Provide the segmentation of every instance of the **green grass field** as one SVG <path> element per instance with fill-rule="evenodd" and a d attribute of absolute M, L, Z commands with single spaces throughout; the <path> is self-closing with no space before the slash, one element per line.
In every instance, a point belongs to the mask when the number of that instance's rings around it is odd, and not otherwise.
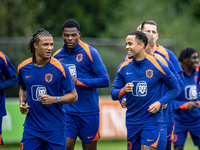
<path fill-rule="evenodd" d="M 126 139 L 116 140 L 110 140 L 112 139 L 108 140 L 102 139 L 98 141 L 98 148 L 96 149 L 101 150 L 126 150 Z M 6 144 L 2 146 L 0 146 L 0 150 L 19 150 L 20 148 L 20 144 Z M 194 145 L 190 137 L 188 137 L 185 144 L 184 149 L 185 150 L 198 150 L 198 148 L 194 146 Z M 75 150 L 82 150 L 82 148 L 80 140 L 78 140 L 75 147 Z M 173 148 L 171 149 L 173 150 Z"/>

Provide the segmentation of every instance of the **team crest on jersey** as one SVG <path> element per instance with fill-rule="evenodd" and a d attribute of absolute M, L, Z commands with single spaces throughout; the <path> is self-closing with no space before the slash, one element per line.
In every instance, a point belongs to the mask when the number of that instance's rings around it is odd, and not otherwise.
<path fill-rule="evenodd" d="M 66 64 L 71 75 L 72 75 L 76 77 L 77 77 L 76 67 L 75 64 Z"/>
<path fill-rule="evenodd" d="M 149 69 L 147 70 L 146 71 L 146 77 L 150 78 L 153 77 L 153 70 Z"/>
<path fill-rule="evenodd" d="M 53 77 L 53 75 L 49 73 L 45 75 L 45 81 L 49 83 L 50 82 L 52 81 Z"/>
<path fill-rule="evenodd" d="M 82 54 L 78 54 L 76 57 L 76 61 L 80 62 L 81 60 L 82 62 L 83 56 Z"/>
<path fill-rule="evenodd" d="M 132 94 L 135 96 L 143 97 L 147 95 L 147 85 L 146 81 L 134 81 L 132 82 L 133 84 L 134 85 Z"/>
<path fill-rule="evenodd" d="M 47 94 L 47 91 L 45 86 L 41 85 L 34 85 L 31 87 L 31 91 L 32 99 L 35 101 L 41 101 L 39 95 L 43 94 Z"/>
<path fill-rule="evenodd" d="M 185 98 L 188 100 L 193 100 L 198 98 L 197 94 L 197 90 L 196 85 L 189 85 L 185 87 Z"/>

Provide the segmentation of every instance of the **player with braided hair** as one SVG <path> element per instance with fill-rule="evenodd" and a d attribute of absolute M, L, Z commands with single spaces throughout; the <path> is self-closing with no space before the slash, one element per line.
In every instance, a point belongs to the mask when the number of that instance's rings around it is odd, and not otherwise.
<path fill-rule="evenodd" d="M 33 55 L 33 57 L 25 60 L 19 64 L 18 69 L 18 83 L 20 86 L 19 94 L 20 106 L 20 110 L 22 114 L 26 114 L 26 118 L 24 124 L 24 128 L 23 137 L 21 143 L 21 150 L 44 149 L 54 149 L 65 150 L 66 146 L 65 133 L 65 114 L 63 110 L 63 104 L 67 104 L 72 103 L 77 101 L 78 96 L 73 82 L 71 76 L 67 67 L 54 58 L 50 57 L 53 50 L 53 44 L 54 44 L 52 35 L 48 31 L 44 29 L 38 29 L 34 34 L 28 45 L 27 44 L 28 48 Z M 67 92 L 63 95 L 63 91 Z M 26 103 L 28 104 L 26 107 Z"/>

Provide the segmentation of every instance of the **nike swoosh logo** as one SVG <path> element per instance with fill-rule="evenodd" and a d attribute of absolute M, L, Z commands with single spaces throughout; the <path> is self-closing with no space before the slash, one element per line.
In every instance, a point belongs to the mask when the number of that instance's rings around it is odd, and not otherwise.
<path fill-rule="evenodd" d="M 60 61 L 64 59 L 65 58 L 59 58 L 61 59 L 57 59 Z"/>
<path fill-rule="evenodd" d="M 30 76 L 26 76 L 26 78 L 32 77 Z"/>
<path fill-rule="evenodd" d="M 127 75 L 132 74 L 134 73 L 132 73 L 126 72 Z"/>
<path fill-rule="evenodd" d="M 151 140 L 147 139 L 147 141 L 153 141 L 155 140 Z"/>
<path fill-rule="evenodd" d="M 87 138 L 89 139 L 93 137 L 94 136 L 88 136 Z"/>

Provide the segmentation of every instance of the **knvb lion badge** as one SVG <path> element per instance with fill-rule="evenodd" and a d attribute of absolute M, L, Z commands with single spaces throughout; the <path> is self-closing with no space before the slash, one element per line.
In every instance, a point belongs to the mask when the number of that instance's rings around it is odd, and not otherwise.
<path fill-rule="evenodd" d="M 143 97 L 147 95 L 147 85 L 146 81 L 132 81 L 133 85 L 134 85 L 132 93 L 135 97 L 136 96 Z"/>

